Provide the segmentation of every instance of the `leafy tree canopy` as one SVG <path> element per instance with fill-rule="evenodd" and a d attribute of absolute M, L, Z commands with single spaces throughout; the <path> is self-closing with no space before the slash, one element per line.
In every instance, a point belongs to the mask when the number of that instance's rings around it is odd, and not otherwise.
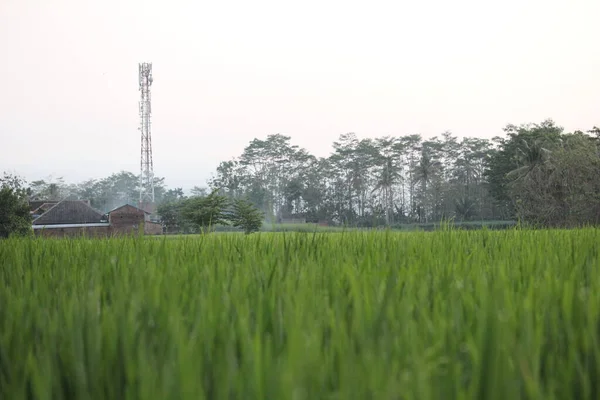
<path fill-rule="evenodd" d="M 5 173 L 0 180 L 0 238 L 5 238 L 11 235 L 25 235 L 31 232 L 31 218 L 27 201 L 27 196 L 28 192 L 25 186 L 25 182 L 17 176 Z"/>
<path fill-rule="evenodd" d="M 264 214 L 257 208 L 246 198 L 242 198 L 238 199 L 233 199 L 232 210 L 228 217 L 234 227 L 242 228 L 246 234 L 259 231 L 262 226 L 264 218 Z"/>
<path fill-rule="evenodd" d="M 228 203 L 227 197 L 219 194 L 217 190 L 213 190 L 207 197 L 192 197 L 184 201 L 182 205 L 181 212 L 183 217 L 202 230 L 209 229 L 217 225 L 228 225 L 226 210 Z"/>

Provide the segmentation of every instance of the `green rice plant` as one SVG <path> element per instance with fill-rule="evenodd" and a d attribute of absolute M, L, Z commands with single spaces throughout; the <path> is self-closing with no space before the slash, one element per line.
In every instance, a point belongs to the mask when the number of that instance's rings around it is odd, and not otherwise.
<path fill-rule="evenodd" d="M 455 230 L 448 228 L 439 232 L 345 231 L 335 233 L 313 232 L 200 235 L 173 238 L 51 239 L 33 238 L 0 240 L 0 399 L 474 399 L 597 399 L 600 395 L 600 279 L 599 230 Z"/>

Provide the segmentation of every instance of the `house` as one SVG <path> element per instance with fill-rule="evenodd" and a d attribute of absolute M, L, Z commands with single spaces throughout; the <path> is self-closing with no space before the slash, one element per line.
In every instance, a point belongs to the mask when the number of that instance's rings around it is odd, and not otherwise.
<path fill-rule="evenodd" d="M 125 234 L 130 233 L 139 229 L 139 226 L 143 224 L 145 234 L 162 234 L 162 224 L 156 222 L 150 221 L 150 213 L 139 208 L 128 204 L 126 204 L 108 212 L 108 220 L 112 230 L 114 233 Z"/>
<path fill-rule="evenodd" d="M 141 229 L 144 234 L 162 234 L 162 224 L 149 221 L 149 214 L 138 208 L 130 205 L 124 205 L 104 214 L 91 207 L 89 201 L 73 200 L 63 200 L 54 204 L 44 203 L 35 209 L 36 213 L 43 212 L 38 216 L 34 216 L 32 227 L 36 235 L 61 237 L 62 236 L 78 236 L 82 235 L 98 237 L 114 236 L 139 232 Z M 37 205 L 30 205 L 31 209 Z"/>
<path fill-rule="evenodd" d="M 52 236 L 77 236 L 83 234 L 91 236 L 107 236 L 110 232 L 110 225 L 106 217 L 100 212 L 92 208 L 89 204 L 89 202 L 76 200 L 65 200 L 54 203 L 45 202 L 32 212 L 34 219 L 32 225 L 35 235 Z M 30 205 L 30 209 L 34 207 L 38 204 Z"/>

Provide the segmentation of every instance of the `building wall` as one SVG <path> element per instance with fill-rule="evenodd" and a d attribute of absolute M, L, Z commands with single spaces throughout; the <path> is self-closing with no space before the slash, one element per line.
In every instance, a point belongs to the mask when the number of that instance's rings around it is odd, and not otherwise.
<path fill-rule="evenodd" d="M 281 219 L 280 223 L 285 224 L 302 224 L 306 223 L 306 219 L 304 218 L 281 218 Z"/>
<path fill-rule="evenodd" d="M 58 228 L 37 229 L 33 230 L 36 236 L 49 237 L 76 237 L 80 236 L 93 237 L 102 237 L 121 236 L 133 234 L 137 235 L 140 229 L 139 225 L 134 226 L 125 226 L 115 227 L 111 226 L 101 227 L 80 227 Z M 150 222 L 145 222 L 143 226 L 144 234 L 149 235 L 158 235 L 162 234 L 162 224 Z"/>
<path fill-rule="evenodd" d="M 145 217 L 145 213 L 141 210 L 134 207 L 126 206 L 109 213 L 109 221 L 113 235 L 134 234 L 138 233 L 143 226 Z"/>
<path fill-rule="evenodd" d="M 107 226 L 102 227 L 80 227 L 58 228 L 39 229 L 35 229 L 34 232 L 36 236 L 49 237 L 77 237 L 81 236 L 94 237 L 105 237 L 110 235 L 111 227 Z"/>
<path fill-rule="evenodd" d="M 148 221 L 147 220 L 144 224 L 144 233 L 148 235 L 159 235 L 163 233 L 163 229 L 162 224 Z"/>
<path fill-rule="evenodd" d="M 136 235 L 140 234 L 140 229 L 144 229 L 137 224 L 134 224 L 136 225 L 115 227 L 111 226 L 110 233 L 111 236 Z"/>

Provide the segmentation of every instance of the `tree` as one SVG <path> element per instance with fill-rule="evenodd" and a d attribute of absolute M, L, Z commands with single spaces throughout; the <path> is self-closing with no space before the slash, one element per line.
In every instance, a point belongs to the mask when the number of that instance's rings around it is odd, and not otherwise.
<path fill-rule="evenodd" d="M 404 149 L 405 155 L 405 174 L 404 178 L 408 185 L 408 192 L 405 191 L 405 185 L 402 189 L 403 196 L 408 204 L 407 211 L 409 220 L 418 220 L 420 209 L 417 205 L 417 180 L 415 175 L 415 171 L 421 155 L 422 149 L 422 139 L 420 135 L 416 134 L 414 135 L 404 136 L 399 139 L 400 145 Z"/>
<path fill-rule="evenodd" d="M 208 189 L 205 187 L 194 186 L 190 191 L 191 195 L 197 197 L 204 197 L 208 195 Z"/>
<path fill-rule="evenodd" d="M 395 207 L 394 191 L 393 188 L 401 179 L 401 175 L 402 165 L 400 165 L 403 148 L 401 144 L 395 138 L 385 137 L 376 140 L 377 147 L 375 157 L 378 169 L 375 186 L 371 193 L 378 191 L 382 193 L 383 201 L 382 201 L 385 211 L 385 219 L 387 226 L 391 223 L 393 211 Z"/>
<path fill-rule="evenodd" d="M 233 226 L 236 227 L 242 228 L 246 234 L 259 231 L 262 225 L 264 218 L 264 214 L 247 199 L 243 198 L 238 199 L 234 199 L 233 204 L 232 211 L 229 218 Z"/>
<path fill-rule="evenodd" d="M 27 187 L 26 182 L 22 178 L 17 175 L 4 172 L 2 177 L 0 177 L 0 188 L 8 187 L 14 191 L 20 196 L 24 197 L 31 194 L 31 189 Z"/>
<path fill-rule="evenodd" d="M 522 157 L 529 152 L 531 157 L 537 157 L 531 149 L 536 148 L 552 149 L 559 143 L 563 128 L 557 125 L 551 120 L 546 120 L 539 124 L 525 124 L 520 126 L 508 125 L 504 128 L 507 137 L 503 138 L 499 137 L 494 139 L 497 146 L 491 153 L 489 161 L 489 167 L 485 173 L 489 183 L 490 192 L 495 199 L 501 213 L 506 217 L 512 217 L 516 215 L 515 205 L 511 197 L 510 182 L 514 176 L 508 176 L 511 172 L 523 167 L 529 156 Z"/>
<path fill-rule="evenodd" d="M 184 201 L 181 208 L 181 214 L 184 219 L 195 225 L 202 231 L 209 229 L 217 225 L 228 225 L 226 210 L 228 203 L 227 197 L 218 194 L 218 190 L 213 190 L 207 197 L 192 197 Z"/>
<path fill-rule="evenodd" d="M 74 194 L 81 199 L 90 200 L 93 207 L 101 211 L 106 212 L 124 204 L 137 204 L 139 200 L 139 177 L 130 172 L 124 171 L 120 171 L 109 176 L 98 180 L 89 180 L 75 187 Z M 161 181 L 155 181 L 157 184 Z"/>
<path fill-rule="evenodd" d="M 263 211 L 268 221 L 289 217 L 303 217 L 310 222 L 325 221 L 353 226 L 371 226 L 401 222 L 431 221 L 454 214 L 471 219 L 493 216 L 494 209 L 484 173 L 488 166 L 491 142 L 484 139 L 464 139 L 461 143 L 449 132 L 443 132 L 440 139 L 435 137 L 424 142 L 419 134 L 360 139 L 353 133 L 342 134 L 334 144 L 330 156 L 319 159 L 290 143 L 290 138 L 282 135 L 269 135 L 265 140 L 253 139 L 240 156 L 219 164 L 208 186 L 231 199 L 245 197 Z"/>
<path fill-rule="evenodd" d="M 31 231 L 31 218 L 27 201 L 27 192 L 24 181 L 17 176 L 6 174 L 0 180 L 0 238 L 5 238 L 11 235 L 25 235 Z"/>
<path fill-rule="evenodd" d="M 492 213 L 493 207 L 492 199 L 489 193 L 487 182 L 484 175 L 488 165 L 491 143 L 487 140 L 475 138 L 464 138 L 460 144 L 455 160 L 453 162 L 452 173 L 450 177 L 450 189 L 452 198 L 447 198 L 448 202 L 454 206 L 454 210 L 457 216 L 462 219 L 470 219 L 474 218 L 483 219 L 488 219 Z"/>
<path fill-rule="evenodd" d="M 157 213 L 160 217 L 162 223 L 167 233 L 172 233 L 180 231 L 184 228 L 185 223 L 181 215 L 181 208 L 183 202 L 180 200 L 174 200 L 161 203 L 157 208 Z"/>
<path fill-rule="evenodd" d="M 182 188 L 174 188 L 176 189 L 172 189 L 166 190 L 161 199 L 160 204 L 163 204 L 171 202 L 176 202 L 185 199 L 186 196 L 185 196 Z"/>
<path fill-rule="evenodd" d="M 420 221 L 428 222 L 428 218 L 436 202 L 434 197 L 431 192 L 430 188 L 440 176 L 443 167 L 441 163 L 435 158 L 433 149 L 427 146 L 423 146 L 420 160 L 415 167 L 413 172 L 414 182 L 420 184 L 421 188 L 420 193 L 420 201 L 419 217 Z"/>
<path fill-rule="evenodd" d="M 554 208 L 559 217 L 555 219 L 559 226 L 571 227 L 586 224 L 592 224 L 596 225 L 600 223 L 600 182 L 598 178 L 600 174 L 600 144 L 596 139 L 583 134 L 569 134 L 564 136 L 562 145 L 552 153 L 552 164 L 554 171 L 550 176 L 550 186 L 553 196 Z"/>
<path fill-rule="evenodd" d="M 242 186 L 243 181 L 246 176 L 246 170 L 239 162 L 235 160 L 224 161 L 219 164 L 216 169 L 216 175 L 209 179 L 209 187 L 212 189 L 219 189 L 226 192 L 225 193 L 228 197 L 232 198 L 236 197 Z"/>
<path fill-rule="evenodd" d="M 355 224 L 358 218 L 365 219 L 369 202 L 368 196 L 372 191 L 373 171 L 376 165 L 376 158 L 377 150 L 372 139 L 359 140 L 354 132 L 340 135 L 339 140 L 333 143 L 334 150 L 329 159 L 333 175 L 330 179 L 335 198 L 336 219 L 340 222 L 346 224 Z"/>
<path fill-rule="evenodd" d="M 559 144 L 549 149 L 544 148 L 536 141 L 523 147 L 519 154 L 519 167 L 507 174 L 509 195 L 515 204 L 517 215 L 521 220 L 541 226 L 572 227 L 589 223 L 596 224 L 600 222 L 600 186 L 597 177 L 600 172 L 599 148 L 594 138 L 578 133 L 562 135 Z"/>
<path fill-rule="evenodd" d="M 238 198 L 242 193 L 237 189 L 242 188 L 245 195 L 255 204 L 264 211 L 267 219 L 271 221 L 283 215 L 286 199 L 286 194 L 285 190 L 289 182 L 305 174 L 313 158 L 307 151 L 290 143 L 290 137 L 279 134 L 267 136 L 266 140 L 253 139 L 239 158 L 239 163 L 234 161 L 221 164 L 217 171 L 218 175 L 213 179 L 211 186 L 226 190 L 231 197 L 235 194 Z M 234 173 L 237 177 L 232 176 Z"/>

